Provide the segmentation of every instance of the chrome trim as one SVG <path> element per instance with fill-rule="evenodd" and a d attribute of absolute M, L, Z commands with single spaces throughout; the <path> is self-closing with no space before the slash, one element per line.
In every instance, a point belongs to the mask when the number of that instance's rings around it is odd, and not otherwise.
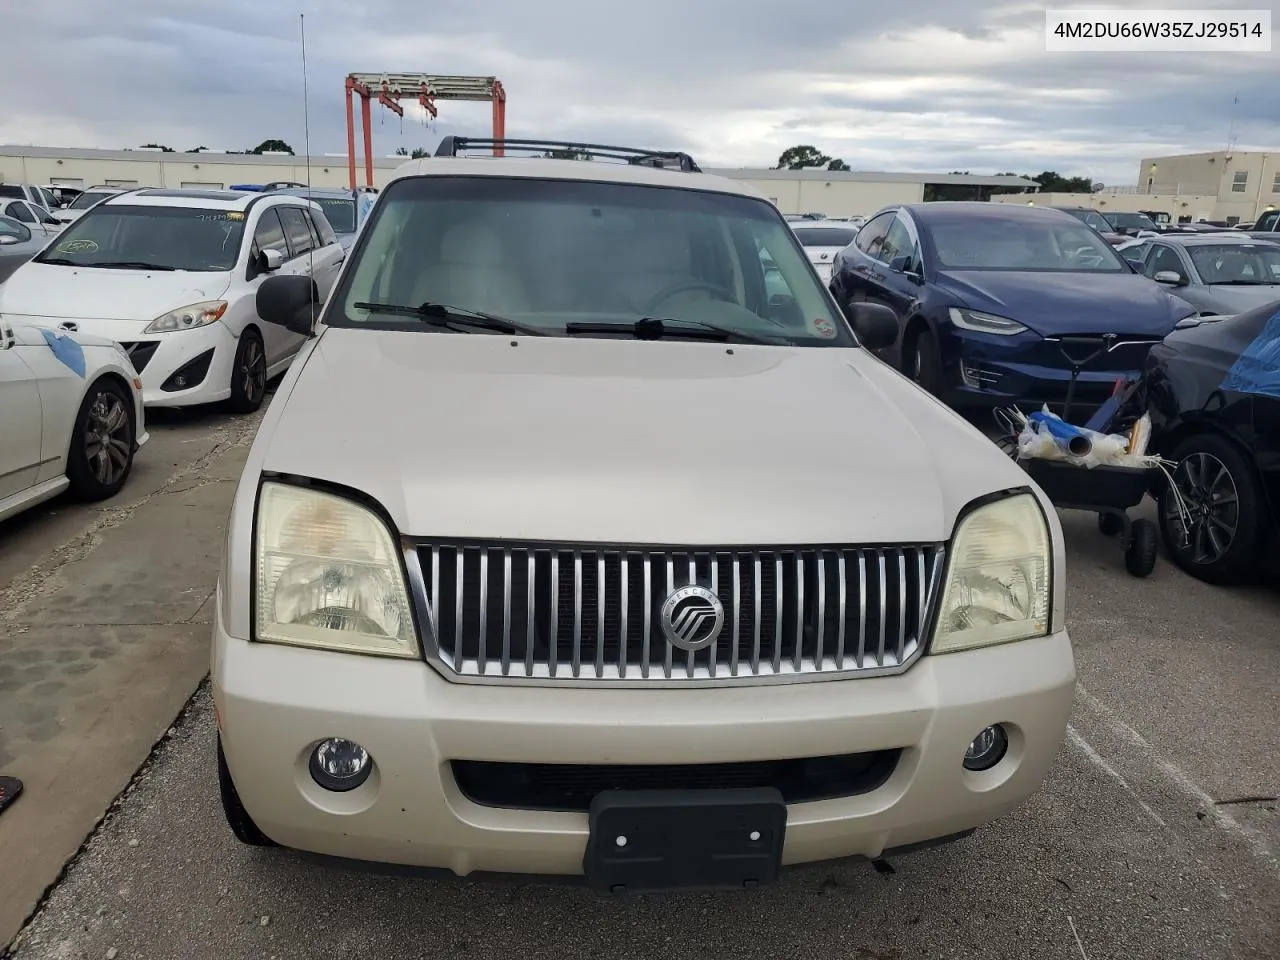
<path fill-rule="evenodd" d="M 924 652 L 945 569 L 943 544 L 738 548 L 689 548 L 575 544 L 424 542 L 403 540 L 413 604 L 421 626 L 423 655 L 446 679 L 460 683 L 655 687 L 788 683 L 903 673 Z M 710 588 L 726 607 L 726 623 L 712 644 L 697 652 L 675 651 L 655 623 L 655 611 L 672 591 L 692 584 Z M 561 581 L 560 567 L 572 557 L 571 584 Z M 501 558 L 501 594 L 491 564 Z"/>

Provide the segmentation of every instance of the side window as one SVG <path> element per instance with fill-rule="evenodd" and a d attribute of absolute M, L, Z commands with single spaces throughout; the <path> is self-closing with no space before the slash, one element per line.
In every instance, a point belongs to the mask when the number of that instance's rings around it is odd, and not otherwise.
<path fill-rule="evenodd" d="M 910 258 L 909 268 L 914 266 L 918 259 L 918 251 L 904 223 L 899 218 L 895 218 L 887 233 L 881 248 L 879 258 L 887 263 L 898 257 L 905 256 Z"/>
<path fill-rule="evenodd" d="M 24 223 L 37 223 L 35 216 L 27 205 L 20 201 L 11 201 L 5 208 L 5 215 Z"/>
<path fill-rule="evenodd" d="M 262 213 L 255 229 L 252 252 L 255 256 L 266 249 L 277 250 L 287 259 L 289 255 L 288 247 L 282 225 L 275 209 L 269 208 Z"/>
<path fill-rule="evenodd" d="M 47 209 L 51 211 L 59 208 L 59 200 L 48 190 L 43 188 L 39 188 L 41 196 Z"/>
<path fill-rule="evenodd" d="M 308 217 L 311 221 L 318 237 L 318 246 L 326 246 L 338 242 L 332 227 L 327 218 L 322 212 L 308 211 Z"/>
<path fill-rule="evenodd" d="M 313 249 L 313 242 L 311 229 L 302 209 L 294 206 L 281 206 L 277 208 L 284 228 L 292 257 L 296 257 Z"/>
<path fill-rule="evenodd" d="M 1255 230 L 1262 231 L 1273 231 L 1280 227 L 1280 211 L 1270 211 L 1259 218 L 1255 226 Z"/>
<path fill-rule="evenodd" d="M 1136 268 L 1141 269 L 1151 248 L 1151 244 L 1147 243 L 1140 243 L 1118 252 Z"/>
<path fill-rule="evenodd" d="M 890 211 L 873 218 L 861 228 L 855 238 L 854 242 L 858 249 L 870 256 L 879 257 L 881 248 L 891 224 L 896 216 L 896 212 Z"/>
<path fill-rule="evenodd" d="M 1154 277 L 1156 273 L 1167 271 L 1176 272 L 1179 276 L 1186 277 L 1186 271 L 1175 250 L 1165 245 L 1153 247 L 1152 253 L 1146 263 L 1145 276 Z"/>

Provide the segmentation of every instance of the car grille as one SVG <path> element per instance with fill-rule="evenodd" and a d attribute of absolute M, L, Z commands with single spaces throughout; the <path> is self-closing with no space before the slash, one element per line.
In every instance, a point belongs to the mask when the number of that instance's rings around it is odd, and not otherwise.
<path fill-rule="evenodd" d="M 463 680 L 663 683 L 808 680 L 902 672 L 920 652 L 940 583 L 944 550 L 937 544 L 869 547 L 718 549 L 438 543 L 414 545 L 407 557 L 427 630 L 428 656 L 447 672 Z M 673 591 L 694 584 L 710 589 L 725 612 L 719 634 L 709 646 L 691 653 L 669 642 L 661 624 L 661 607 Z"/>
<path fill-rule="evenodd" d="M 155 353 L 159 345 L 159 341 L 142 341 L 140 342 L 122 342 L 121 345 L 129 355 L 136 372 L 141 373 Z"/>

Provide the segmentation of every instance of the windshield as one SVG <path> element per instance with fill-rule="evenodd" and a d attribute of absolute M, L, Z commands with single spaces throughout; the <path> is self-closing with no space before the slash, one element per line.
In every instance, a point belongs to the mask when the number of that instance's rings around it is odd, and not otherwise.
<path fill-rule="evenodd" d="M 967 220 L 930 225 L 926 230 L 934 246 L 939 265 L 944 268 L 968 270 L 1040 271 L 1095 273 L 1102 272 L 1114 273 L 1129 272 L 1129 268 L 1111 246 L 1092 229 L 1073 219 L 1051 220 Z"/>
<path fill-rule="evenodd" d="M 794 228 L 794 233 L 804 247 L 844 247 L 851 243 L 857 232 L 857 228 L 813 227 Z"/>
<path fill-rule="evenodd" d="M 501 316 L 555 334 L 563 334 L 569 322 L 632 324 L 645 317 L 714 325 L 737 333 L 811 346 L 851 346 L 855 343 L 788 226 L 769 203 L 739 196 L 686 189 L 566 180 L 435 176 L 402 179 L 384 190 L 370 216 L 354 269 L 347 271 L 325 320 L 332 325 L 439 331 L 439 326 L 353 306 L 357 303 L 416 305 L 438 303 Z"/>
<path fill-rule="evenodd" d="M 314 195 L 311 199 L 320 206 L 333 229 L 336 234 L 349 234 L 354 233 L 356 228 L 355 221 L 356 206 L 353 198 L 318 197 Z"/>
<path fill-rule="evenodd" d="M 36 258 L 38 262 L 66 261 L 83 266 L 129 263 L 173 270 L 220 272 L 231 270 L 237 261 L 245 219 L 244 212 L 210 209 L 109 204 L 94 207 L 62 231 L 56 244 Z"/>
<path fill-rule="evenodd" d="M 1100 232 L 1107 233 L 1112 232 L 1112 226 L 1098 213 L 1091 210 L 1068 210 L 1066 211 L 1093 229 Z"/>
<path fill-rule="evenodd" d="M 87 209 L 95 204 L 108 197 L 114 195 L 114 193 L 89 191 L 82 194 L 73 201 L 68 209 L 77 210 Z"/>
<path fill-rule="evenodd" d="M 1254 244 L 1242 244 L 1187 245 L 1187 249 L 1199 275 L 1205 284 L 1280 284 L 1280 246 L 1262 243 Z"/>
<path fill-rule="evenodd" d="M 1109 213 L 1106 218 L 1115 226 L 1123 229 L 1146 230 L 1156 230 L 1156 224 L 1146 215 L 1138 213 Z"/>

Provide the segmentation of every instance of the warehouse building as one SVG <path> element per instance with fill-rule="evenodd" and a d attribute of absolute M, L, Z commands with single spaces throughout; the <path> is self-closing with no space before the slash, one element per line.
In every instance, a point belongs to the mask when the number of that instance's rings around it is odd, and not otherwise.
<path fill-rule="evenodd" d="M 21 182 L 81 188 L 98 184 L 128 188 L 146 186 L 206 189 L 280 181 L 308 181 L 307 159 L 290 155 L 231 154 L 222 152 L 168 153 L 145 149 L 119 151 L 25 146 L 0 146 L 0 182 Z M 751 184 L 786 213 L 820 213 L 830 216 L 869 215 L 885 205 L 923 201 L 928 186 L 962 187 L 975 199 L 986 199 L 994 187 L 1036 189 L 1036 183 L 1019 177 L 848 171 L 730 168 L 707 171 Z M 339 187 L 349 183 L 348 162 L 345 154 L 311 157 L 310 181 L 314 186 Z M 373 158 L 373 184 L 383 187 L 406 157 L 392 156 Z M 365 166 L 363 157 L 358 162 L 359 181 L 364 182 Z"/>

